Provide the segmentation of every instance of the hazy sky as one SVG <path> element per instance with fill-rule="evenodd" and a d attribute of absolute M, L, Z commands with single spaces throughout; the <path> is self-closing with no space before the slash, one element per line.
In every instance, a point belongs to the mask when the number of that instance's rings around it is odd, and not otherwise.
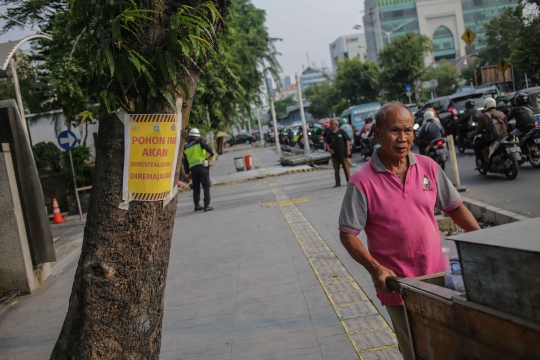
<path fill-rule="evenodd" d="M 278 51 L 282 54 L 279 59 L 282 66 L 284 75 L 294 76 L 294 72 L 302 73 L 302 65 L 307 66 L 306 53 L 309 53 L 309 58 L 311 63 L 315 62 L 316 66 L 320 67 L 322 61 L 328 68 L 332 69 L 329 45 L 340 36 L 358 33 L 352 28 L 356 24 L 362 24 L 363 0 L 252 0 L 255 6 L 266 11 L 267 17 L 267 25 L 270 36 L 283 39 L 277 45 Z"/>
<path fill-rule="evenodd" d="M 363 0 L 252 0 L 255 6 L 266 11 L 267 15 L 267 26 L 271 37 L 283 39 L 277 43 L 277 50 L 282 54 L 278 59 L 283 68 L 283 74 L 294 76 L 295 72 L 302 73 L 302 65 L 307 66 L 307 52 L 311 63 L 315 62 L 316 67 L 320 67 L 323 61 L 327 68 L 332 68 L 329 48 L 329 44 L 340 36 L 358 33 L 352 29 L 355 24 L 362 24 Z M 17 40 L 34 32 L 30 31 L 12 30 L 9 34 L 0 35 L 0 42 L 11 40 Z M 0 26 L 4 24 L 4 19 L 0 17 Z M 4 12 L 6 8 L 0 8 L 0 12 Z"/>

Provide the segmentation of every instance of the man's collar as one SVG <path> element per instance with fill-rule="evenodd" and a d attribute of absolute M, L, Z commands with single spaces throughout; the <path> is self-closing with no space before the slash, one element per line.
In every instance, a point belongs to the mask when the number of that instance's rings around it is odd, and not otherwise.
<path fill-rule="evenodd" d="M 371 161 L 373 169 L 377 172 L 386 172 L 388 171 L 382 162 L 379 156 L 379 153 L 381 149 L 376 149 L 373 154 L 372 157 L 372 161 Z M 409 163 L 409 167 L 416 165 L 416 160 L 412 152 L 408 152 Z"/>

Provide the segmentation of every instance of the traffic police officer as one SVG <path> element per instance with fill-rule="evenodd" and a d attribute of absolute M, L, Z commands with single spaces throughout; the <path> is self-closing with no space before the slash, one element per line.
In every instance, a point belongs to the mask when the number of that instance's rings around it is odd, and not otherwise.
<path fill-rule="evenodd" d="M 210 158 L 214 156 L 212 149 L 200 138 L 200 133 L 198 129 L 194 128 L 190 130 L 188 142 L 185 146 L 183 162 L 186 174 L 190 175 L 192 179 L 193 193 L 193 198 L 195 206 L 195 211 L 210 211 L 214 208 L 209 206 L 210 202 L 210 183 L 207 153 L 210 153 Z M 202 183 L 204 194 L 204 207 L 201 207 L 199 203 L 200 199 L 200 186 Z"/>

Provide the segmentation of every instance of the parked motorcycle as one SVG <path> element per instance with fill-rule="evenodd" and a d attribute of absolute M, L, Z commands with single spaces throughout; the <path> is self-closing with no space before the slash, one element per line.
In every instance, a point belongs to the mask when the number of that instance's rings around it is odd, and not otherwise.
<path fill-rule="evenodd" d="M 440 168 L 444 170 L 445 168 L 445 164 L 449 157 L 447 142 L 445 138 L 437 138 L 432 141 L 427 145 L 426 149 L 426 153 L 428 157 L 429 157 L 439 164 Z"/>
<path fill-rule="evenodd" d="M 458 124 L 458 129 L 456 137 L 456 142 L 457 148 L 460 153 L 464 153 L 466 149 L 473 149 L 474 140 L 469 138 L 466 134 L 475 131 L 477 127 L 477 123 L 471 118 L 466 124 L 462 123 Z M 466 135 L 460 135 L 464 133 Z"/>
<path fill-rule="evenodd" d="M 484 175 L 490 172 L 504 174 L 506 178 L 512 180 L 518 176 L 519 167 L 518 163 L 522 160 L 522 152 L 519 146 L 518 138 L 512 134 L 503 136 L 491 144 L 487 150 L 488 152 L 488 161 L 482 166 L 479 158 L 477 161 L 477 169 L 480 174 Z M 474 138 L 475 143 L 481 139 L 482 135 L 478 135 Z"/>
<path fill-rule="evenodd" d="M 531 130 L 521 138 L 519 142 L 519 146 L 522 151 L 522 157 L 518 165 L 523 165 L 528 160 L 534 168 L 540 168 L 540 128 L 536 128 Z"/>

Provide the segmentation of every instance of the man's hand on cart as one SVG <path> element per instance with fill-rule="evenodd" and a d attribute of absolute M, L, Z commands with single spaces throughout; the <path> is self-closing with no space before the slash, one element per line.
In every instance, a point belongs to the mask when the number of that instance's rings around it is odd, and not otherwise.
<path fill-rule="evenodd" d="M 395 273 L 391 270 L 382 266 L 383 265 L 379 265 L 374 269 L 374 273 L 371 273 L 375 288 L 378 289 L 383 290 L 383 291 L 388 293 L 392 293 L 392 290 L 389 289 L 386 283 L 387 278 L 394 277 L 396 277 Z"/>

